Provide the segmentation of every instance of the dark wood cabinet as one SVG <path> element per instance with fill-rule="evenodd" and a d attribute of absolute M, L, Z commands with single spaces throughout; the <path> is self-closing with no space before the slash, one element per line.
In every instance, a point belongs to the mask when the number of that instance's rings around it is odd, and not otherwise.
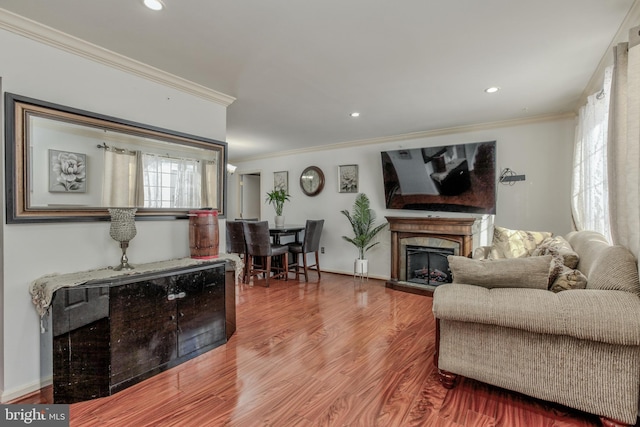
<path fill-rule="evenodd" d="M 120 384 L 136 378 L 176 358 L 177 337 L 176 320 L 176 300 L 169 300 L 167 296 L 171 293 L 170 277 L 159 277 L 134 283 L 130 283 L 111 287 L 109 299 L 110 313 L 110 341 L 111 345 L 110 378 L 111 386 L 119 388 Z"/>
<path fill-rule="evenodd" d="M 225 275 L 224 268 L 209 272 L 198 272 L 190 277 L 182 276 L 176 277 L 176 292 L 178 343 L 178 358 L 198 350 L 201 346 L 206 346 L 221 341 L 226 341 L 225 326 L 225 289 L 224 285 Z M 216 277 L 208 277 L 205 273 L 211 273 Z"/>
<path fill-rule="evenodd" d="M 53 383 L 55 403 L 67 403 L 107 396 L 212 349 L 226 342 L 235 330 L 235 288 L 233 269 L 229 274 L 226 262 L 208 264 L 153 273 L 138 274 L 56 290 L 52 301 L 51 316 L 53 344 Z"/>

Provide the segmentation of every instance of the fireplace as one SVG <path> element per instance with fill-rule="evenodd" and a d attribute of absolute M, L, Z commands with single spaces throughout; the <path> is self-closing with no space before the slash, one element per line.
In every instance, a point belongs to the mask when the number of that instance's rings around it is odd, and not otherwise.
<path fill-rule="evenodd" d="M 451 282 L 451 278 L 446 257 L 450 255 L 470 256 L 473 248 L 473 237 L 476 219 L 472 218 L 407 217 L 386 217 L 389 223 L 391 238 L 391 276 L 386 285 L 391 288 L 404 291 L 426 295 L 431 295 L 436 287 L 442 284 Z"/>
<path fill-rule="evenodd" d="M 406 281 L 423 285 L 437 286 L 446 283 L 452 283 L 447 256 L 455 253 L 454 248 L 441 248 L 425 246 L 406 245 L 405 251 L 406 265 Z"/>

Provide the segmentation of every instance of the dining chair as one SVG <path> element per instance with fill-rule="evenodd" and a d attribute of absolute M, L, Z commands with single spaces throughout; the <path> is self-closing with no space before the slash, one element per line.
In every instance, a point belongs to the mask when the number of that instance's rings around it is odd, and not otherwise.
<path fill-rule="evenodd" d="M 248 265 L 246 244 L 245 240 L 243 222 L 241 221 L 234 221 L 226 220 L 226 252 L 231 253 L 238 254 L 242 260 L 244 264 L 241 281 L 243 283 L 248 283 Z"/>
<path fill-rule="evenodd" d="M 247 283 L 250 282 L 251 278 L 260 274 L 265 274 L 265 283 L 268 288 L 269 285 L 269 278 L 272 271 L 275 273 L 273 277 L 283 277 L 288 281 L 288 256 L 289 250 L 288 245 L 272 244 L 271 241 L 268 223 L 267 221 L 257 221 L 255 222 L 242 222 L 244 228 L 244 232 L 247 250 L 247 263 L 248 267 L 247 272 Z M 283 256 L 283 260 L 277 273 L 275 268 L 272 268 L 272 257 Z M 254 258 L 261 258 L 261 265 L 255 264 Z"/>
<path fill-rule="evenodd" d="M 314 270 L 318 272 L 318 279 L 320 279 L 321 275 L 319 263 L 319 257 L 318 253 L 321 233 L 323 228 L 324 220 L 307 220 L 305 226 L 305 231 L 303 241 L 300 243 L 288 243 L 289 249 L 294 255 L 298 261 L 291 266 L 295 266 L 296 274 L 296 280 L 299 280 L 300 269 L 303 270 L 305 281 L 308 281 L 308 270 Z M 315 264 L 309 265 L 307 263 L 307 253 L 315 253 Z M 299 259 L 302 255 L 302 265 L 300 265 Z"/>

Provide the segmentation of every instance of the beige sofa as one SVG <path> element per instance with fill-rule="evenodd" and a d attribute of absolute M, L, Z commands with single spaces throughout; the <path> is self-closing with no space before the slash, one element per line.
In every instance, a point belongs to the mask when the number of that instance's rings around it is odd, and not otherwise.
<path fill-rule="evenodd" d="M 635 424 L 638 411 L 640 376 L 640 287 L 636 260 L 630 252 L 621 246 L 610 246 L 602 236 L 594 232 L 571 232 L 566 239 L 579 257 L 577 268 L 587 277 L 586 289 L 575 289 L 558 292 L 527 287 L 496 287 L 461 283 L 448 284 L 437 287 L 433 296 L 433 311 L 439 325 L 439 346 L 436 360 L 444 386 L 453 387 L 456 374 L 535 397 L 599 415 L 605 423 Z"/>

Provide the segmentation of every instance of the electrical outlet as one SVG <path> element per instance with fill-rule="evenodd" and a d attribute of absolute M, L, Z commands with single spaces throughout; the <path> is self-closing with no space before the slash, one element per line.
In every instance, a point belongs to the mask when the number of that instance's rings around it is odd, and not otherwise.
<path fill-rule="evenodd" d="M 320 251 L 323 255 L 325 252 L 325 248 L 323 247 L 321 247 L 321 251 Z"/>

